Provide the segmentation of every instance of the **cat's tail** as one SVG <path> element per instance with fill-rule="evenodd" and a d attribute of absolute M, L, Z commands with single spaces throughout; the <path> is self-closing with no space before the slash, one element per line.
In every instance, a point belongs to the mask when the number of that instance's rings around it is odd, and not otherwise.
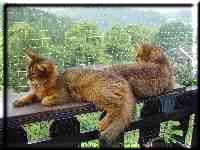
<path fill-rule="evenodd" d="M 105 130 L 101 132 L 100 138 L 101 144 L 103 144 L 105 146 L 109 146 L 113 144 L 125 130 L 129 125 L 132 119 L 133 108 L 134 102 L 134 98 L 132 93 L 129 89 L 129 91 L 126 97 L 123 98 L 125 98 L 125 102 L 121 109 L 121 110 L 118 116 L 115 117 L 111 123 Z"/>

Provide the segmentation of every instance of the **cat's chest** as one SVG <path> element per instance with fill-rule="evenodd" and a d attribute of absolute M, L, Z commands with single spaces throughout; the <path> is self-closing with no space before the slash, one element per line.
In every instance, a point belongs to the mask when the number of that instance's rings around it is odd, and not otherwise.
<path fill-rule="evenodd" d="M 42 83 L 36 80 L 31 80 L 33 81 L 29 81 L 29 84 L 34 91 L 35 91 L 37 96 L 40 98 L 44 97 L 49 95 L 50 91 L 49 86 L 46 82 L 46 85 L 44 82 Z"/>
<path fill-rule="evenodd" d="M 41 83 L 39 81 L 35 80 L 29 80 L 28 83 L 31 87 L 31 88 L 36 89 L 41 87 Z"/>

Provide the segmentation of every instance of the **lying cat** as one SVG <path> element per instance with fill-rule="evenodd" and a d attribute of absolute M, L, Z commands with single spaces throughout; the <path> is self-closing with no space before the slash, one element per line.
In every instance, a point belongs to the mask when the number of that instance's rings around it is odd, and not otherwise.
<path fill-rule="evenodd" d="M 27 70 L 27 77 L 29 84 L 31 88 L 29 94 L 15 101 L 14 104 L 15 107 L 19 107 L 31 103 L 35 101 L 40 101 L 43 105 L 48 106 L 52 106 L 57 104 L 66 103 L 72 100 L 81 102 L 82 101 L 87 101 L 91 102 L 95 104 L 97 109 L 101 111 L 105 111 L 106 113 L 105 117 L 100 121 L 97 129 L 101 132 L 100 138 L 108 143 L 112 143 L 118 136 L 129 124 L 131 120 L 132 116 L 132 111 L 134 103 L 134 98 L 130 89 L 129 85 L 127 81 L 121 77 L 115 74 L 107 72 L 97 70 L 85 69 L 66 69 L 63 74 L 59 74 L 56 69 L 56 67 L 51 61 L 40 56 L 34 53 L 30 49 L 26 52 L 30 60 Z"/>
<path fill-rule="evenodd" d="M 137 45 L 136 50 L 137 54 L 136 57 L 136 62 L 132 64 L 119 64 L 113 65 L 104 69 L 104 71 L 111 72 L 116 74 L 126 79 L 130 86 L 134 96 L 144 97 L 149 96 L 154 96 L 175 88 L 176 84 L 174 69 L 169 60 L 167 56 L 164 52 L 164 50 L 157 46 L 152 44 L 142 42 Z"/>
<path fill-rule="evenodd" d="M 54 64 L 51 60 L 43 58 L 34 53 L 29 49 L 26 52 L 26 53 L 29 59 L 29 63 L 27 69 L 27 75 L 28 83 L 31 89 L 27 95 L 15 101 L 13 105 L 16 107 L 20 107 L 33 102 L 40 102 L 44 105 L 47 106 L 51 106 L 57 104 L 65 103 L 71 100 L 70 94 L 68 92 L 64 87 L 63 76 L 59 74 Z"/>

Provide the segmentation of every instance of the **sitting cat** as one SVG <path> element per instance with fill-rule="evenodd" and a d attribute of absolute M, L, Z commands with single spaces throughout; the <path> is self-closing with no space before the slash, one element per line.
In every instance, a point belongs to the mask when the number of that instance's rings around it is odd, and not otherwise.
<path fill-rule="evenodd" d="M 112 73 L 108 73 L 103 71 L 98 70 L 86 69 L 66 69 L 63 74 L 64 78 L 65 85 L 70 89 L 71 93 L 73 93 L 72 97 L 77 97 L 80 99 L 86 100 L 94 103 L 99 110 L 107 113 L 100 122 L 98 126 L 98 130 L 103 132 L 101 134 L 101 139 L 102 139 L 111 144 L 118 136 L 129 124 L 131 120 L 133 111 L 134 98 L 131 91 L 127 81 L 120 77 Z"/>

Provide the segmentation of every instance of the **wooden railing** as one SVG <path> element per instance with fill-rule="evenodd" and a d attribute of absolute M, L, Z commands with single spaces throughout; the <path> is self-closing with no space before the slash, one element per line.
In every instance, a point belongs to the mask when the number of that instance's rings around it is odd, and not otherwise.
<path fill-rule="evenodd" d="M 16 146 L 36 146 L 43 147 L 47 146 L 58 147 L 80 147 L 80 142 L 87 141 L 99 138 L 99 134 L 97 130 L 82 132 L 80 132 L 80 124 L 78 120 L 74 115 L 79 115 L 85 113 L 95 112 L 96 110 L 95 106 L 90 103 L 73 103 L 60 106 L 50 107 L 45 107 L 38 103 L 20 108 L 13 108 L 12 103 L 16 98 L 21 96 L 26 93 L 21 94 L 11 95 L 8 94 L 7 101 L 8 104 L 6 118 L 6 122 L 4 122 L 4 130 L 2 130 L 3 126 L 3 117 L 0 118 L 0 135 L 4 134 L 4 138 L 1 138 L 1 144 L 9 147 Z M 143 98 L 137 98 L 137 103 L 145 103 L 141 113 L 141 118 L 137 120 L 133 120 L 129 127 L 127 128 L 125 132 L 132 130 L 139 129 L 140 135 L 139 139 L 139 143 L 141 147 L 146 147 L 150 146 L 159 147 L 167 147 L 171 146 L 180 147 L 188 147 L 184 142 L 188 127 L 190 115 L 197 113 L 197 87 L 192 87 L 182 88 L 178 88 L 173 91 L 156 96 Z M 54 120 L 49 129 L 49 137 L 45 139 L 39 139 L 36 141 L 31 143 L 28 141 L 27 134 L 22 126 L 24 124 L 37 122 L 47 120 Z M 163 144 L 163 139 L 159 137 L 160 127 L 160 123 L 169 120 L 176 120 L 181 122 L 180 127 L 183 131 L 183 137 L 174 137 L 174 143 L 170 144 Z M 197 127 L 196 114 L 195 119 L 191 146 L 196 146 L 197 142 Z M 123 133 L 116 141 L 113 145 L 117 147 L 123 147 Z M 106 145 L 100 141 L 100 147 L 109 147 L 112 145 Z"/>

